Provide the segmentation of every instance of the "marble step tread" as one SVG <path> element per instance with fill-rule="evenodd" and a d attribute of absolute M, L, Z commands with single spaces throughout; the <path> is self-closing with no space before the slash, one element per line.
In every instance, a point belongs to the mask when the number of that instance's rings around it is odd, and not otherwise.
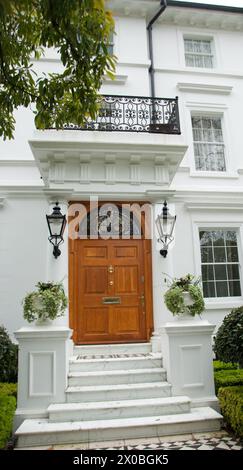
<path fill-rule="evenodd" d="M 171 385 L 167 382 L 148 382 L 144 383 L 136 383 L 107 385 L 77 386 L 71 386 L 66 389 L 66 392 L 70 393 L 91 392 L 97 391 L 98 392 L 105 392 L 113 390 L 114 391 L 127 390 L 142 389 L 155 388 L 159 388 L 161 389 L 171 387 Z"/>
<path fill-rule="evenodd" d="M 95 355 L 110 355 L 122 353 L 121 354 L 143 353 L 147 353 L 151 352 L 152 348 L 151 343 L 129 343 L 128 344 L 124 343 L 110 344 L 104 345 L 106 344 L 96 345 L 79 345 L 74 347 L 74 354 L 76 355 L 80 354 L 81 355 L 86 355 L 90 356 Z"/>
<path fill-rule="evenodd" d="M 199 408 L 192 408 L 191 412 L 173 415 L 168 415 L 147 417 L 129 418 L 106 420 L 63 422 L 51 422 L 47 419 L 28 419 L 23 422 L 17 430 L 15 434 L 18 439 L 17 447 L 27 447 L 31 445 L 60 444 L 80 442 L 89 442 L 109 440 L 113 440 L 119 437 L 124 439 L 128 438 L 160 436 L 173 434 L 193 432 L 215 431 L 220 429 L 220 425 L 222 416 L 214 410 L 208 407 L 203 407 Z"/>
<path fill-rule="evenodd" d="M 82 378 L 89 377 L 99 377 L 127 375 L 127 374 L 132 375 L 141 375 L 157 373 L 166 373 L 166 370 L 163 368 L 152 368 L 154 369 L 148 368 L 150 369 L 131 369 L 127 370 L 119 369 L 104 371 L 96 370 L 98 371 L 84 371 L 78 372 L 80 371 L 75 371 L 69 372 L 68 377 L 84 377 Z"/>
<path fill-rule="evenodd" d="M 90 402 L 103 401 L 124 400 L 165 397 L 171 396 L 171 385 L 165 381 L 152 382 L 123 383 L 104 385 L 105 384 L 97 385 L 83 386 L 77 385 L 69 386 L 66 390 L 67 402 L 71 403 L 76 402 Z M 76 384 L 78 381 L 76 378 Z"/>
<path fill-rule="evenodd" d="M 93 358 L 95 359 L 88 357 L 89 358 L 84 358 L 78 355 L 79 356 L 71 356 L 69 360 L 69 363 L 75 363 L 86 364 L 87 366 L 91 364 L 98 363 L 96 364 L 109 363 L 122 363 L 127 361 L 131 362 L 134 361 L 137 363 L 147 360 L 149 361 L 155 359 L 162 359 L 162 354 L 160 353 L 147 353 L 149 354 L 141 355 L 133 355 L 125 356 L 125 357 L 122 355 L 117 357 L 112 357 L 110 356 L 106 358 L 99 357 Z"/>
<path fill-rule="evenodd" d="M 182 413 L 190 412 L 190 399 L 187 397 L 181 396 L 179 397 L 170 397 L 148 398 L 129 400 L 120 400 L 97 402 L 69 403 L 65 403 L 49 405 L 48 410 L 50 421 L 68 421 L 72 420 L 77 421 L 81 420 L 102 419 L 113 419 L 129 417 L 133 417 L 146 416 Z"/>

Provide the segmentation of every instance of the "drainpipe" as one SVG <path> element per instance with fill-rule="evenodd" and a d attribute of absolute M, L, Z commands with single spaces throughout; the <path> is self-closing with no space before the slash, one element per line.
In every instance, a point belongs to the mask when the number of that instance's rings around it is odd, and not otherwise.
<path fill-rule="evenodd" d="M 155 22 L 164 11 L 166 8 L 167 4 L 167 0 L 161 0 L 160 3 L 160 8 L 156 14 L 154 16 L 149 22 L 147 26 L 148 36 L 149 53 L 150 63 L 149 71 L 150 77 L 151 98 L 155 98 L 155 89 L 154 72 L 155 74 L 154 67 L 153 46 L 152 27 Z"/>

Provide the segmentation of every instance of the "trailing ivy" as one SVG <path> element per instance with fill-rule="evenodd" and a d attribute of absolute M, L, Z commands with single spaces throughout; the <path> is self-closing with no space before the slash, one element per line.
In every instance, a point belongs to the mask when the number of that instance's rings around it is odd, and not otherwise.
<path fill-rule="evenodd" d="M 28 322 L 32 322 L 36 320 L 40 320 L 43 321 L 47 319 L 51 319 L 52 320 L 63 315 L 68 304 L 68 300 L 65 294 L 63 286 L 61 283 L 43 283 L 39 282 L 36 286 L 37 290 L 26 295 L 23 301 L 24 317 Z"/>
<path fill-rule="evenodd" d="M 167 307 L 174 315 L 187 314 L 192 316 L 199 315 L 203 312 L 205 306 L 203 297 L 199 282 L 199 279 L 194 280 L 194 276 L 188 274 L 187 276 L 177 279 L 177 278 L 173 280 L 164 296 L 165 303 Z M 193 301 L 194 301 L 192 305 L 186 305 L 185 302 L 184 295 L 185 291 L 189 293 Z"/>

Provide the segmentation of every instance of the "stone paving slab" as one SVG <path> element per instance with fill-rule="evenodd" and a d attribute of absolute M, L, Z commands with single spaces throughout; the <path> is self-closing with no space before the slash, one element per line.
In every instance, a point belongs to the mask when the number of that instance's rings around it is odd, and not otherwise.
<path fill-rule="evenodd" d="M 153 438 L 147 438 L 125 440 L 87 443 L 69 445 L 54 445 L 44 449 L 51 450 L 119 450 L 196 450 L 243 450 L 243 442 L 224 431 L 217 432 L 199 433 L 182 435 L 157 437 Z"/>

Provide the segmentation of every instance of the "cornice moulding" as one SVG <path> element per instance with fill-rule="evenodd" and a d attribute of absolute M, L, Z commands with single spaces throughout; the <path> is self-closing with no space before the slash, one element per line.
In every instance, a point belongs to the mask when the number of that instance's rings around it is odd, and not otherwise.
<path fill-rule="evenodd" d="M 117 74 L 114 79 L 112 79 L 106 75 L 105 77 L 104 75 L 103 82 L 104 84 L 115 85 L 125 84 L 127 80 L 128 76 L 129 75 L 121 74 Z"/>
<path fill-rule="evenodd" d="M 178 82 L 177 87 L 180 91 L 188 92 L 203 93 L 209 93 L 216 94 L 229 95 L 232 91 L 233 87 L 231 86 L 222 85 L 204 84 L 194 83 Z"/>
<path fill-rule="evenodd" d="M 204 70 L 206 69 L 198 70 L 194 70 L 196 69 L 189 67 L 179 68 L 169 68 L 155 67 L 155 72 L 162 73 L 173 73 L 177 75 L 182 74 L 200 76 L 210 78 L 208 77 L 217 78 L 230 78 L 243 79 L 243 71 L 239 71 L 231 72 L 216 70 Z"/>

